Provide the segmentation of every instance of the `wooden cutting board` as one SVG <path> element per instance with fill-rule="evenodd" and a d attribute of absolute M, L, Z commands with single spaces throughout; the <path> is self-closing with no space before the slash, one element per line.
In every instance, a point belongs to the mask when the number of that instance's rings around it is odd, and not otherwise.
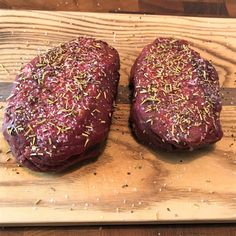
<path fill-rule="evenodd" d="M 105 14 L 66 12 L 16 11 L 1 10 L 0 15 L 0 120 L 5 106 L 5 98 L 9 95 L 12 83 L 19 68 L 39 53 L 53 46 L 79 36 L 89 36 L 104 40 L 116 48 L 120 52 L 121 64 L 118 104 L 113 117 L 113 121 L 107 144 L 104 152 L 97 161 L 74 169 L 66 173 L 58 175 L 38 173 L 30 171 L 22 167 L 17 166 L 7 144 L 1 136 L 0 145 L 0 225 L 45 225 L 65 224 L 154 223 L 203 222 L 236 222 L 236 62 L 236 19 L 199 18 L 143 15 Z M 128 99 L 129 91 L 127 86 L 130 68 L 142 47 L 160 36 L 169 36 L 186 39 L 190 42 L 191 46 L 214 64 L 219 74 L 223 101 L 223 110 L 221 116 L 224 133 L 223 139 L 215 145 L 206 149 L 187 153 L 178 153 L 154 152 L 137 142 L 132 136 L 128 126 L 129 108 Z"/>

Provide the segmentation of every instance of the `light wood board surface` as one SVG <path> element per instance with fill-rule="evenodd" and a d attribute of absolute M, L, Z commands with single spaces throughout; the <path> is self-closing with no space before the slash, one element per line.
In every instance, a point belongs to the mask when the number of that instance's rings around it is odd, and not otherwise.
<path fill-rule="evenodd" d="M 103 223 L 167 223 L 190 222 L 236 222 L 236 216 L 236 66 L 236 19 L 200 18 L 138 15 L 61 12 L 25 11 L 14 11 L 0 10 L 0 121 L 5 105 L 5 99 L 10 93 L 11 85 L 19 68 L 39 53 L 53 46 L 79 36 L 89 36 L 104 40 L 113 46 L 119 51 L 121 59 L 121 75 L 119 89 L 118 104 L 113 116 L 113 120 L 107 144 L 104 152 L 97 161 L 72 170 L 63 174 L 55 175 L 36 173 L 22 167 L 18 167 L 11 154 L 7 152 L 10 148 L 0 135 L 0 225 L 34 225 L 39 224 L 53 225 Z M 191 46 L 214 64 L 219 74 L 223 97 L 223 109 L 221 117 L 224 134 L 223 139 L 215 145 L 209 148 L 189 153 L 178 153 L 154 152 L 139 143 L 132 137 L 128 124 L 129 111 L 128 96 L 128 77 L 131 66 L 144 45 L 151 42 L 158 36 L 169 36 L 186 39 L 190 42 Z"/>

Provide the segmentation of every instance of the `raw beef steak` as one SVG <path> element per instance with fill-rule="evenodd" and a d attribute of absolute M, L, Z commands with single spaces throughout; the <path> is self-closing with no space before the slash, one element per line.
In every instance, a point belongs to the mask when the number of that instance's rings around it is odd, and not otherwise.
<path fill-rule="evenodd" d="M 219 116 L 222 107 L 219 92 L 219 81 L 217 73 L 214 67 L 206 60 L 200 57 L 199 53 L 191 49 L 186 41 L 169 38 L 157 38 L 154 42 L 146 46 L 139 55 L 131 70 L 130 83 L 133 90 L 133 101 L 131 110 L 130 119 L 133 131 L 137 139 L 155 148 L 161 148 L 169 150 L 193 150 L 216 142 L 221 139 L 222 133 Z"/>
<path fill-rule="evenodd" d="M 80 38 L 61 45 L 35 58 L 29 63 L 22 68 L 20 73 L 16 78 L 12 92 L 8 100 L 8 104 L 4 116 L 3 131 L 4 135 L 11 147 L 12 152 L 19 163 L 32 169 L 38 171 L 61 171 L 79 161 L 96 157 L 100 152 L 108 133 L 111 120 L 114 99 L 115 99 L 119 77 L 119 56 L 116 50 L 108 45 L 107 43 L 89 38 Z"/>

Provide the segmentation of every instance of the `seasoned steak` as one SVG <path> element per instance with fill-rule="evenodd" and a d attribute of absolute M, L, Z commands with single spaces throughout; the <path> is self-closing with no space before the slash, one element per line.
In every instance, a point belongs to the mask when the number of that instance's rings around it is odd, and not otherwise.
<path fill-rule="evenodd" d="M 119 77 L 119 56 L 116 50 L 108 45 L 107 43 L 89 38 L 79 38 L 54 48 L 46 53 L 35 58 L 21 69 L 20 73 L 16 78 L 12 92 L 9 98 L 4 117 L 3 132 L 6 139 L 9 143 L 13 154 L 19 163 L 32 169 L 38 171 L 61 171 L 79 161 L 96 157 L 100 152 L 108 134 Z"/>
<path fill-rule="evenodd" d="M 168 150 L 193 150 L 216 142 L 222 138 L 222 132 L 220 122 L 220 112 L 222 107 L 219 92 L 219 81 L 217 73 L 215 69 L 208 61 L 204 59 L 195 51 L 189 47 L 187 42 L 183 40 L 178 40 L 171 38 L 157 38 L 154 42 L 144 47 L 133 66 L 131 71 L 130 82 L 133 92 L 133 100 L 130 117 L 133 132 L 137 139 L 155 148 L 162 148 Z"/>

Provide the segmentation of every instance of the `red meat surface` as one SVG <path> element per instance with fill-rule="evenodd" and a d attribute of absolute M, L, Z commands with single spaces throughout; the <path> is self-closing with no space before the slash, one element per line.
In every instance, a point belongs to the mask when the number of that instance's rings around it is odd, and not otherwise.
<path fill-rule="evenodd" d="M 38 171 L 61 171 L 79 161 L 96 157 L 101 152 L 103 144 L 107 137 L 111 120 L 113 108 L 113 103 L 117 92 L 117 88 L 119 77 L 119 56 L 116 50 L 108 45 L 107 43 L 89 38 L 79 38 L 54 48 L 46 53 L 35 58 L 23 67 L 17 77 L 4 114 L 3 133 L 11 148 L 13 154 L 19 163 L 32 169 Z"/>
<path fill-rule="evenodd" d="M 131 70 L 130 83 L 133 93 L 133 99 L 130 117 L 131 124 L 133 132 L 138 140 L 147 144 L 154 148 L 160 148 L 168 150 L 193 150 L 216 142 L 222 138 L 222 131 L 220 123 L 220 112 L 222 107 L 219 92 L 219 81 L 217 73 L 214 67 L 206 60 L 201 58 L 200 54 L 188 47 L 188 42 L 171 38 L 157 38 L 154 42 L 144 47 L 133 66 Z"/>

